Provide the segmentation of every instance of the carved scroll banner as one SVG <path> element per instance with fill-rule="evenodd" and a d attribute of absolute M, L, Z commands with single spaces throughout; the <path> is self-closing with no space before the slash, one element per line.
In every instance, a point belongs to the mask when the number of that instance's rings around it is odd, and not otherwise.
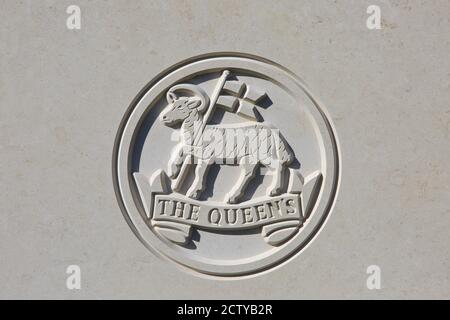
<path fill-rule="evenodd" d="M 135 173 L 134 176 L 149 222 L 158 234 L 175 243 L 182 245 L 188 243 L 191 239 L 192 227 L 218 232 L 229 232 L 248 229 L 261 228 L 261 235 L 268 244 L 276 246 L 281 244 L 292 238 L 303 225 L 311 210 L 308 204 L 314 202 L 321 180 L 321 175 L 316 173 L 307 180 L 304 186 L 307 192 L 302 192 L 304 187 L 291 188 L 291 192 L 272 197 L 260 197 L 237 204 L 221 203 L 195 200 L 179 193 L 173 192 L 170 186 L 170 180 L 163 170 L 159 170 L 149 179 L 141 173 Z"/>
<path fill-rule="evenodd" d="M 186 224 L 207 229 L 213 229 L 219 231 L 249 229 L 279 222 L 294 220 L 299 224 L 302 220 L 300 201 L 299 195 L 294 194 L 292 195 L 284 195 L 264 200 L 256 200 L 237 205 L 217 205 L 205 203 L 187 198 L 174 197 L 171 195 L 156 195 L 155 198 L 153 212 L 153 221 L 169 221 Z"/>

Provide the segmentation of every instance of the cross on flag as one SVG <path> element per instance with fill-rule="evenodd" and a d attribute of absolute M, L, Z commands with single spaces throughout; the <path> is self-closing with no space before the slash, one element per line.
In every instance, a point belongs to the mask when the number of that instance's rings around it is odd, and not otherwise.
<path fill-rule="evenodd" d="M 224 84 L 221 92 L 217 100 L 216 105 L 224 109 L 229 112 L 235 113 L 238 115 L 251 120 L 256 120 L 260 115 L 256 107 L 256 105 L 268 95 L 266 93 L 241 81 L 235 80 L 227 80 Z"/>

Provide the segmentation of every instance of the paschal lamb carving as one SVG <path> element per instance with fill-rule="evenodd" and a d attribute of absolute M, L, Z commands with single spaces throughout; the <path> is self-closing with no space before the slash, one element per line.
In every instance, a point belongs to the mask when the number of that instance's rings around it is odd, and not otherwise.
<path fill-rule="evenodd" d="M 322 226 L 328 215 L 335 200 L 339 176 L 339 152 L 334 130 L 325 110 L 296 76 L 274 63 L 263 59 L 237 54 L 229 56 L 213 55 L 189 61 L 170 69 L 149 84 L 135 100 L 120 127 L 116 144 L 114 174 L 117 194 L 126 218 L 133 230 L 144 243 L 172 261 L 199 274 L 211 276 L 245 276 L 275 267 L 304 248 Z"/>

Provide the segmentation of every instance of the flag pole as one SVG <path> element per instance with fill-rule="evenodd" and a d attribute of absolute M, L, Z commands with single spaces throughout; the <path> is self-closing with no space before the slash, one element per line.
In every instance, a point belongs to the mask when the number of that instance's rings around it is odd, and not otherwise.
<path fill-rule="evenodd" d="M 202 122 L 201 126 L 197 132 L 194 141 L 193 146 L 197 146 L 207 123 L 212 115 L 218 98 L 222 90 L 227 78 L 230 73 L 230 71 L 228 70 L 224 70 L 216 85 L 216 86 L 211 96 L 210 104 L 202 120 Z"/>
<path fill-rule="evenodd" d="M 229 76 L 230 72 L 229 70 L 224 70 L 221 75 L 211 96 L 210 103 L 208 108 L 202 120 L 201 126 L 196 133 L 194 138 L 193 147 L 198 146 L 198 144 L 202 135 L 206 125 L 212 115 L 218 98 L 222 90 L 228 76 Z M 186 156 L 182 164 L 178 177 L 173 181 L 172 185 L 172 189 L 176 191 L 180 191 L 181 184 L 184 179 L 186 175 L 190 157 Z"/>

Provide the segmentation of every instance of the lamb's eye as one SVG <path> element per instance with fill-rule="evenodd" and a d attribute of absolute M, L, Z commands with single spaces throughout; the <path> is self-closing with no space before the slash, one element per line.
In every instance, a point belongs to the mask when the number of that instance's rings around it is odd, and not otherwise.
<path fill-rule="evenodd" d="M 184 105 L 181 105 L 177 106 L 177 109 L 181 110 L 183 106 Z"/>

